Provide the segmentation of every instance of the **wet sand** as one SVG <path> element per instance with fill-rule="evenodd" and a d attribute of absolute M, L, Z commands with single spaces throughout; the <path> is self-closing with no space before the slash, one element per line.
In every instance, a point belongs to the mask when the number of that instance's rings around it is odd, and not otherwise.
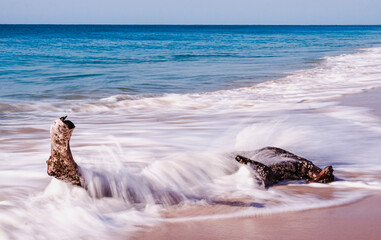
<path fill-rule="evenodd" d="M 364 107 L 370 109 L 371 113 L 381 118 L 381 88 L 374 88 L 376 89 L 368 90 L 367 90 L 363 92 L 364 93 L 347 95 L 339 99 L 341 105 L 347 106 Z"/>
<path fill-rule="evenodd" d="M 276 214 L 253 217 L 221 219 L 222 220 L 209 220 L 193 222 L 166 223 L 145 231 L 140 232 L 127 239 L 135 239 L 144 240 L 153 239 L 162 240 L 223 239 L 247 239 L 270 240 L 278 239 L 287 240 L 319 240 L 326 239 L 338 240 L 342 239 L 349 240 L 351 239 L 356 240 L 360 239 L 377 240 L 381 239 L 381 195 L 375 195 L 351 204 L 336 207 L 314 210 Z"/>
<path fill-rule="evenodd" d="M 251 217 L 231 218 L 215 220 L 209 220 L 182 222 L 166 222 L 157 226 L 129 235 L 126 239 L 146 240 L 150 239 L 165 240 L 205 240 L 222 239 L 226 240 L 241 239 L 272 240 L 276 239 L 289 240 L 303 240 L 307 239 L 312 240 L 356 240 L 360 239 L 375 240 L 381 239 L 381 192 L 375 192 L 374 194 L 356 202 L 345 205 L 334 207 L 304 211 L 283 213 Z M 341 105 L 347 106 L 364 107 L 369 108 L 372 114 L 373 114 L 381 119 L 381 88 L 363 92 L 359 94 L 348 95 L 338 99 Z"/>

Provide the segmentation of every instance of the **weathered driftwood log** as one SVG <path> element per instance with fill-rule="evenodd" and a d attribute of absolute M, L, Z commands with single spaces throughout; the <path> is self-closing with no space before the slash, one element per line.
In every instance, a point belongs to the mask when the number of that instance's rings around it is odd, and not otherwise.
<path fill-rule="evenodd" d="M 55 120 L 50 129 L 51 145 L 51 155 L 47 161 L 47 171 L 48 175 L 53 176 L 59 179 L 64 181 L 69 182 L 75 185 L 81 186 L 81 177 L 79 171 L 78 166 L 74 160 L 71 152 L 69 143 L 73 131 L 75 126 L 70 120 L 66 120 L 66 116 Z"/>
<path fill-rule="evenodd" d="M 258 159 L 273 159 L 277 161 L 267 165 L 263 163 L 238 155 L 236 156 L 236 160 L 240 163 L 249 165 L 256 171 L 266 187 L 270 186 L 284 180 L 305 180 L 308 182 L 313 182 L 326 183 L 334 181 L 333 169 L 332 166 L 326 166 L 323 170 L 318 167 L 308 160 L 282 149 L 274 147 L 267 147 L 257 150 L 254 156 L 259 156 Z"/>

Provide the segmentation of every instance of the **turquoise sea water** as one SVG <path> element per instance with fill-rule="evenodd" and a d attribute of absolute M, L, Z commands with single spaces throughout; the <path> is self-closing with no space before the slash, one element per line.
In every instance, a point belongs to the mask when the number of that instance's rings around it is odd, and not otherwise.
<path fill-rule="evenodd" d="M 381 26 L 152 26 L 52 25 L 0 25 L 0 240 L 27 239 L 49 240 L 80 239 L 128 239 L 136 231 L 168 222 L 188 222 L 223 218 L 259 216 L 265 214 L 321 208 L 348 203 L 381 191 L 381 160 L 379 154 L 381 147 L 381 121 L 370 109 L 341 105 L 340 97 L 381 87 Z M 301 182 L 286 182 L 268 189 L 263 186 L 252 169 L 236 162 L 233 157 L 237 152 L 250 158 L 255 157 L 254 150 L 268 146 L 280 147 L 311 160 L 319 167 L 332 165 L 338 181 L 328 184 L 305 184 Z M 50 126 L 55 119 L 66 115 L 76 125 L 71 141 L 71 151 L 88 186 L 87 191 L 47 176 L 45 162 L 50 156 Z M 111 192 L 110 196 L 100 196 L 104 186 Z"/>
<path fill-rule="evenodd" d="M 0 25 L 0 76 L 1 82 L 0 97 L 7 99 L 76 99 L 99 98 L 117 94 L 155 94 L 201 92 L 235 88 L 241 86 L 246 86 L 272 79 L 279 78 L 294 70 L 310 68 L 323 57 L 356 51 L 357 48 L 372 47 L 380 44 L 381 26 L 167 26 L 53 25 Z"/>

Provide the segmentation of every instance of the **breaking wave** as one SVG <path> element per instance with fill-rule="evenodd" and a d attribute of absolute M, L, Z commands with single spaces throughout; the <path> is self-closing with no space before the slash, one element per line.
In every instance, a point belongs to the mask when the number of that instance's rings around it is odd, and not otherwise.
<path fill-rule="evenodd" d="M 36 103 L 14 101 L 0 105 L 0 110 L 4 125 L 3 132 L 26 139 L 31 138 L 31 143 L 17 142 L 17 138 L 1 139 L 3 148 L 0 158 L 9 163 L 11 171 L 28 166 L 28 171 L 35 173 L 18 178 L 18 185 L 25 187 L 15 188 L 11 198 L 0 196 L 0 224 L 5 227 L 0 230 L 0 239 L 22 238 L 57 239 L 73 238 L 82 239 L 123 237 L 121 232 L 134 231 L 138 225 L 155 224 L 162 221 L 185 221 L 236 216 L 248 216 L 331 206 L 356 200 L 380 188 L 379 172 L 381 168 L 379 157 L 381 126 L 379 120 L 366 109 L 338 105 L 335 98 L 374 88 L 381 87 L 381 48 L 369 48 L 354 54 L 326 57 L 314 68 L 290 73 L 287 77 L 242 88 L 212 92 L 184 94 L 144 95 L 117 95 L 97 100 L 81 100 L 60 102 L 46 101 Z M 277 146 L 313 161 L 319 166 L 333 165 L 341 181 L 326 185 L 313 184 L 300 186 L 289 183 L 287 192 L 283 186 L 266 189 L 256 179 L 252 170 L 235 162 L 232 157 L 237 150 L 249 152 L 265 146 Z M 80 166 L 87 183 L 87 190 L 49 179 L 44 172 L 43 154 L 49 155 L 49 143 L 47 125 L 60 115 L 68 115 L 77 127 L 71 140 L 73 155 Z M 200 216 L 182 216 L 165 220 L 162 216 L 174 206 L 182 207 L 207 206 L 221 204 L 237 211 Z M 24 200 L 26 187 L 33 178 L 42 193 Z M 15 146 L 23 150 L 11 156 L 20 160 L 12 163 L 9 152 L 14 152 Z M 31 134 L 22 135 L 18 129 L 35 129 Z M 316 189 L 330 189 L 323 199 Z M 92 233 L 81 234 L 84 228 L 96 230 Z M 25 149 L 37 155 L 25 156 Z M 56 236 L 55 232 L 66 232 L 66 236 Z M 12 122 L 16 116 L 25 121 Z M 290 191 L 300 187 L 302 191 Z M 28 222 L 34 222 L 33 226 L 27 226 Z M 44 228 L 49 223 L 49 232 Z"/>

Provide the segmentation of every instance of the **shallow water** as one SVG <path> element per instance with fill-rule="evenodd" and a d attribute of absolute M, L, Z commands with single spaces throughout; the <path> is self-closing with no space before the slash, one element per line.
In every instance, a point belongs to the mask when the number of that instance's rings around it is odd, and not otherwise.
<path fill-rule="evenodd" d="M 310 63 L 302 59 L 286 64 L 288 73 L 273 70 L 270 80 L 260 77 L 256 70 L 252 70 L 255 81 L 243 83 L 235 83 L 230 87 L 214 82 L 212 88 L 196 86 L 183 91 L 187 83 L 180 83 L 167 92 L 160 90 L 141 89 L 138 95 L 108 89 L 109 84 L 97 85 L 96 76 L 94 82 L 82 84 L 78 82 L 82 98 L 68 97 L 65 88 L 71 88 L 73 80 L 64 80 L 62 88 L 54 84 L 47 84 L 43 77 L 30 88 L 19 89 L 19 85 L 11 83 L 10 89 L 1 88 L 0 123 L 0 239 L 113 239 L 122 238 L 143 226 L 168 221 L 164 216 L 174 216 L 169 221 L 185 221 L 266 214 L 338 205 L 356 200 L 381 189 L 379 150 L 381 146 L 381 122 L 365 108 L 340 106 L 334 98 L 381 86 L 381 47 L 352 50 L 331 46 L 332 52 L 320 52 L 327 56 Z M 340 181 L 329 184 L 299 184 L 291 181 L 288 185 L 266 189 L 256 179 L 252 170 L 235 162 L 231 153 L 242 151 L 250 152 L 264 146 L 278 146 L 313 161 L 319 167 L 332 164 Z M 67 115 L 76 125 L 71 142 L 72 152 L 90 185 L 89 191 L 47 177 L 45 164 L 50 152 L 49 126 L 57 117 Z M 172 214 L 176 210 L 225 205 L 237 210 L 203 211 L 198 214 Z M 113 197 L 97 198 L 103 184 L 107 184 Z M 191 68 L 208 63 L 198 59 Z M 313 49 L 307 47 L 305 51 L 309 59 L 315 58 L 307 53 Z M 89 93 L 98 91 L 106 86 L 101 95 Z M 315 194 L 323 189 L 330 194 Z M 225 61 L 244 65 L 229 58 Z M 48 91 L 57 93 L 45 98 Z M 291 63 L 299 66 L 293 72 Z M 209 29 L 206 34 L 218 34 Z M 282 60 L 278 59 L 274 63 L 281 65 Z M 193 74 L 183 69 L 188 77 Z M 13 77 L 22 79 L 18 72 Z M 211 64 L 210 68 L 216 70 L 216 65 Z M 7 74 L 4 80 L 11 81 Z M 143 73 L 147 73 L 143 65 Z"/>

